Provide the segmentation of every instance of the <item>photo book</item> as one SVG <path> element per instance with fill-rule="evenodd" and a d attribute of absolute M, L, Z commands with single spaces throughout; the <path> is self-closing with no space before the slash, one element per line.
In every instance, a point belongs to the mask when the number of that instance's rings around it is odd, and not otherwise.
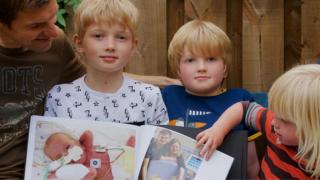
<path fill-rule="evenodd" d="M 137 126 L 125 124 L 75 119 L 58 118 L 39 116 L 31 116 L 28 143 L 27 158 L 25 172 L 25 179 L 66 179 L 70 180 L 89 179 L 104 179 L 135 180 L 139 179 L 154 180 L 164 180 L 185 179 L 189 180 L 226 179 L 233 162 L 234 158 L 217 150 L 213 154 L 209 161 L 205 161 L 199 154 L 199 149 L 195 148 L 196 141 L 189 137 L 179 133 L 169 128 L 164 127 L 147 125 Z"/>

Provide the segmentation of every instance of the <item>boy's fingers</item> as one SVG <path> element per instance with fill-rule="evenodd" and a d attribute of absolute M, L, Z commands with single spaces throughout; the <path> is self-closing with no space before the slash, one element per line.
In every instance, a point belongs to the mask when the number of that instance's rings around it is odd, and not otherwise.
<path fill-rule="evenodd" d="M 198 141 L 196 145 L 196 147 L 200 147 L 207 141 L 208 137 L 209 136 L 205 136 L 200 139 Z"/>
<path fill-rule="evenodd" d="M 196 139 L 197 141 L 202 138 L 205 131 L 203 131 L 199 133 L 198 134 L 196 137 Z"/>
<path fill-rule="evenodd" d="M 209 148 L 205 156 L 205 159 L 208 161 L 212 155 L 214 151 L 215 151 L 217 146 L 216 147 L 216 143 L 212 143 L 209 147 Z"/>
<path fill-rule="evenodd" d="M 196 144 L 196 148 L 200 148 L 202 144 L 203 143 L 197 142 Z"/>
<path fill-rule="evenodd" d="M 205 158 L 207 162 L 211 157 L 214 151 L 215 150 L 209 150 L 206 155 Z"/>
<path fill-rule="evenodd" d="M 210 148 L 212 141 L 209 139 L 211 138 L 209 138 L 204 145 L 201 151 L 200 150 L 200 154 L 203 158 L 207 152 Z"/>

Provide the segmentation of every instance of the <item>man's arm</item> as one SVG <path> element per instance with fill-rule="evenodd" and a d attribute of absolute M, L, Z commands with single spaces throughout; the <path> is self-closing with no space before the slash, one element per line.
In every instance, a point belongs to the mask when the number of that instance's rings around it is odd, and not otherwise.
<path fill-rule="evenodd" d="M 147 178 L 147 170 L 150 159 L 149 158 L 145 158 L 143 161 L 142 172 L 142 178 L 141 176 L 142 180 L 146 180 Z"/>
<path fill-rule="evenodd" d="M 161 88 L 162 88 L 169 85 L 182 85 L 181 81 L 177 79 L 171 78 L 164 76 L 154 76 L 140 75 L 129 73 L 125 73 L 125 75 L 139 81 L 150 84 L 157 86 Z"/>
<path fill-rule="evenodd" d="M 183 180 L 184 179 L 185 169 L 186 168 L 180 167 L 179 170 L 178 180 Z"/>

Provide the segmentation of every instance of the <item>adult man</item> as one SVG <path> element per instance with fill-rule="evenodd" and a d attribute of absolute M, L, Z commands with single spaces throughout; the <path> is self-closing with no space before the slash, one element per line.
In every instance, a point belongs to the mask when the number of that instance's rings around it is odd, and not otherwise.
<path fill-rule="evenodd" d="M 73 51 L 63 34 L 55 25 L 58 7 L 55 0 L 8 0 L 0 2 L 0 87 L 0 179 L 20 179 L 23 177 L 26 152 L 28 127 L 29 118 L 33 114 L 41 114 L 43 110 L 43 102 L 48 90 L 55 84 L 73 80 L 81 75 L 82 69 L 79 63 L 75 60 Z"/>
<path fill-rule="evenodd" d="M 45 96 L 52 86 L 59 83 L 68 82 L 77 78 L 83 73 L 83 69 L 79 63 L 74 57 L 72 48 L 61 30 L 58 29 L 55 25 L 58 6 L 55 0 L 2 0 L 0 3 L 0 179 L 20 179 L 23 177 L 27 143 L 28 126 L 30 116 L 34 114 L 42 114 Z M 159 79 L 151 77 L 145 79 L 141 78 L 141 80 L 156 80 L 159 82 L 150 81 L 148 82 L 160 85 L 162 84 L 171 83 L 170 78 L 162 77 Z M 139 78 L 139 76 L 134 77 Z"/>
<path fill-rule="evenodd" d="M 169 146 L 168 144 L 170 141 L 172 137 L 172 132 L 166 129 L 161 129 L 163 130 L 160 130 L 157 136 L 157 138 L 152 138 L 145 157 L 143 161 L 143 165 L 141 171 L 141 178 L 142 180 L 146 180 L 147 178 L 147 173 L 149 164 L 151 160 L 158 160 L 160 159 L 162 155 L 166 154 L 169 150 Z"/>

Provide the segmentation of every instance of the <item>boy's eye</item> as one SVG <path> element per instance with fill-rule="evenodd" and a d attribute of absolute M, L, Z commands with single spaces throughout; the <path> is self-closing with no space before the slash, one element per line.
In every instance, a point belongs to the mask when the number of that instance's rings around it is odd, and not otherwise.
<path fill-rule="evenodd" d="M 217 59 L 213 57 L 209 57 L 207 60 L 207 61 L 212 62 L 217 60 Z"/>
<path fill-rule="evenodd" d="M 93 33 L 93 37 L 97 39 L 102 39 L 103 37 L 103 35 L 98 33 L 94 34 Z"/>
<path fill-rule="evenodd" d="M 116 35 L 116 38 L 122 40 L 126 40 L 127 38 L 127 36 L 123 35 Z"/>
<path fill-rule="evenodd" d="M 189 58 L 185 60 L 185 61 L 190 63 L 194 61 L 194 59 L 193 58 Z"/>

